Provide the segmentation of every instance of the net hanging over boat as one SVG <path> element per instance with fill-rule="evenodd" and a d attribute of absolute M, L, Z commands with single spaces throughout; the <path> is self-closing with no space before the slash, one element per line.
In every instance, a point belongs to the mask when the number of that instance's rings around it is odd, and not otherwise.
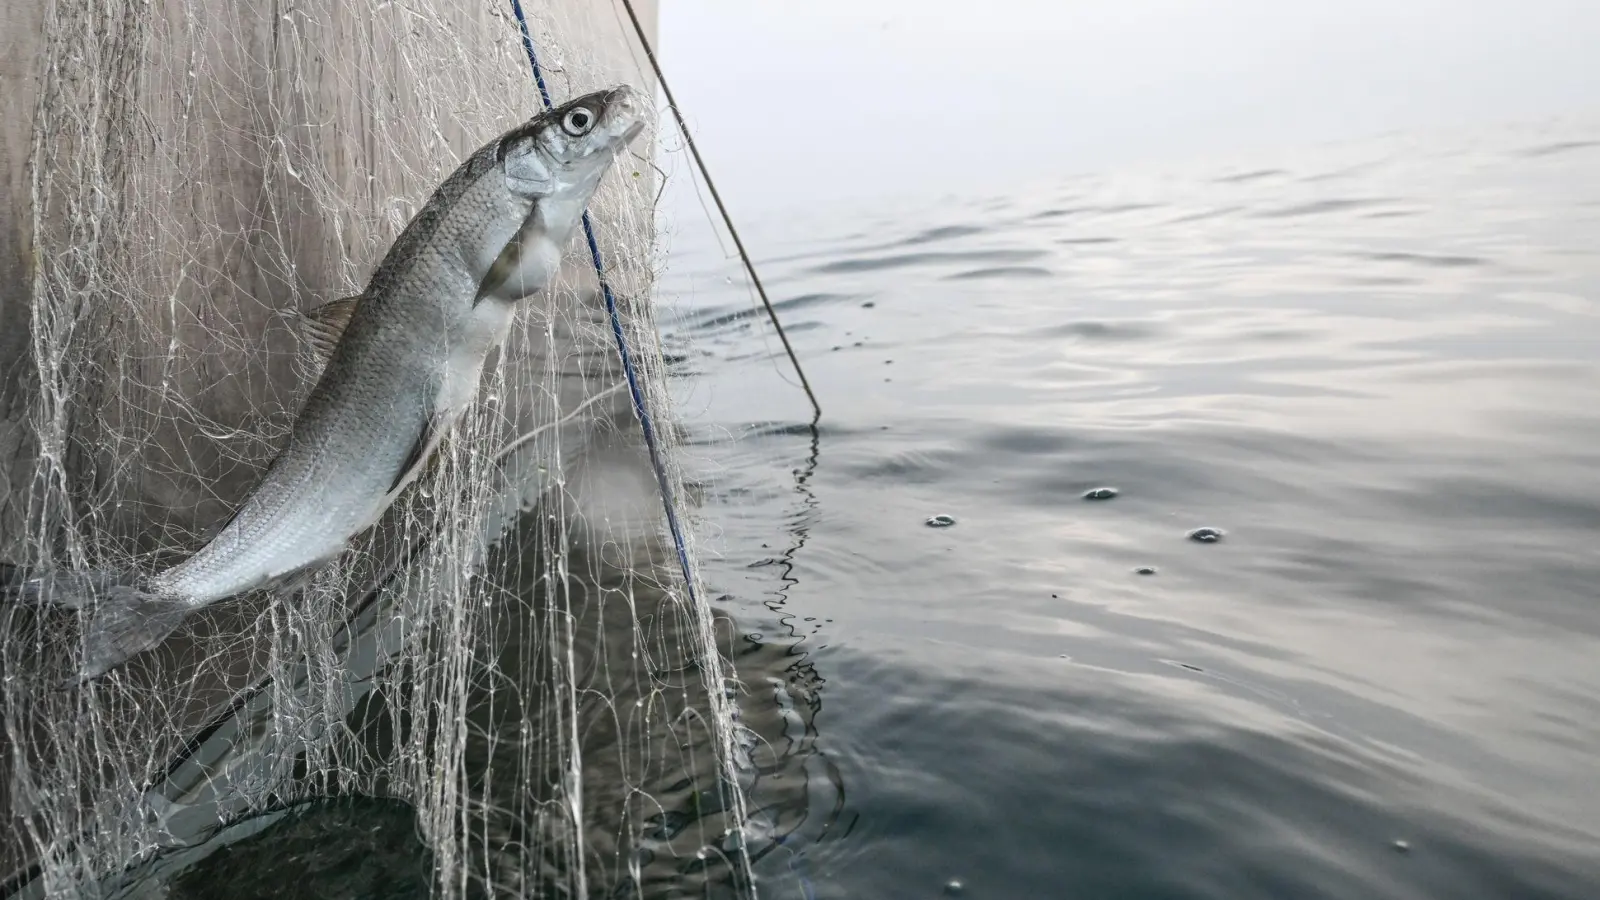
<path fill-rule="evenodd" d="M 592 265 L 580 238 L 569 247 L 559 283 L 522 303 L 507 346 L 490 360 L 479 394 L 422 478 L 342 558 L 291 590 L 264 591 L 206 608 L 163 644 L 83 689 L 58 689 L 80 650 L 76 612 L 7 607 L 0 633 L 0 794 L 7 812 L 0 866 L 4 896 L 100 897 L 283 896 L 298 888 L 323 896 L 752 896 L 746 787 L 794 711 L 752 722 L 737 710 L 733 622 L 684 590 Z M 16 276 L 0 293 L 0 559 L 24 567 L 153 572 L 202 546 L 253 488 L 282 445 L 316 372 L 292 312 L 358 292 L 412 213 L 469 151 L 541 110 L 510 7 L 433 0 L 230 4 L 208 0 L 58 0 L 14 13 L 35 88 L 5 147 L 14 177 L 4 205 L 30 217 L 6 239 Z M 615 163 L 591 206 L 627 338 L 679 498 L 684 496 L 664 360 L 651 301 L 661 262 L 653 208 L 659 185 L 649 132 Z M 605 3 L 529 2 L 528 21 L 556 102 L 620 82 L 652 87 L 618 11 Z M 284 885 L 308 860 L 333 883 Z"/>

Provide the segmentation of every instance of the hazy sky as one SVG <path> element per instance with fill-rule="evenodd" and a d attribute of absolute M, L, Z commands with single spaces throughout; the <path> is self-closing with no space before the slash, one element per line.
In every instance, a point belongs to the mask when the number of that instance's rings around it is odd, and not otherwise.
<path fill-rule="evenodd" d="M 1600 111 L 1600 0 L 990 0 L 662 0 L 659 44 L 666 73 L 734 212 L 760 215 L 833 201 L 853 206 L 879 195 L 982 193 L 1024 179 L 1115 168 L 1118 163 L 1213 158 L 1404 128 L 1536 119 Z"/>

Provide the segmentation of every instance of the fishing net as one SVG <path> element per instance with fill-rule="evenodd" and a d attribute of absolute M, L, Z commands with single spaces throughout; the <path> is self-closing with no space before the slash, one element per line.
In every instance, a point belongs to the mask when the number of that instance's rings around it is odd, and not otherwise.
<path fill-rule="evenodd" d="M 0 879 L 0 896 L 349 896 L 751 896 L 752 833 L 770 849 L 783 839 L 781 816 L 745 808 L 751 786 L 810 744 L 783 739 L 811 710 L 783 688 L 791 661 L 747 635 L 682 582 L 588 252 L 577 241 L 558 284 L 524 303 L 508 346 L 489 362 L 479 400 L 444 444 L 429 471 L 345 557 L 300 585 L 218 604 L 193 617 L 171 640 L 81 690 L 57 687 L 80 653 L 77 612 L 6 607 L 0 625 Z M 289 312 L 357 292 L 410 215 L 470 150 L 533 114 L 539 102 L 509 6 L 421 0 L 349 4 L 332 0 L 235 4 L 203 0 L 59 0 L 40 6 L 6 3 L 14 90 L 0 206 L 21 217 L 1 243 L 0 364 L 0 560 L 28 567 L 153 572 L 202 546 L 252 488 L 285 439 L 315 372 Z M 644 135 L 617 163 L 592 204 L 601 247 L 648 404 L 670 445 L 668 375 L 649 300 L 659 265 L 652 211 L 659 184 Z M 529 28 L 557 101 L 621 81 L 647 86 L 636 44 L 613 3 L 529 2 Z M 729 657 L 761 655 L 785 701 L 746 715 Z M 663 452 L 673 497 L 689 501 L 672 447 Z"/>

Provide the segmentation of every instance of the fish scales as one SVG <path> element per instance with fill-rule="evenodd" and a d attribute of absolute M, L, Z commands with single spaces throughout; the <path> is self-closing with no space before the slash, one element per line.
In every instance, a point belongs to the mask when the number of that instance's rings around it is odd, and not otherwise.
<path fill-rule="evenodd" d="M 148 577 L 98 572 L 50 572 L 24 581 L 10 591 L 28 600 L 91 610 L 78 678 L 93 678 L 162 641 L 194 610 L 312 569 L 342 554 L 350 539 L 371 526 L 410 482 L 477 393 L 485 360 L 508 335 L 518 301 L 548 285 L 593 193 L 617 153 L 643 130 L 644 97 L 624 86 L 585 95 L 528 121 L 476 150 L 445 180 L 397 237 L 360 296 L 332 301 L 305 315 L 306 337 L 323 358 L 323 368 L 293 425 L 290 437 L 257 486 L 213 539 L 186 560 Z"/>

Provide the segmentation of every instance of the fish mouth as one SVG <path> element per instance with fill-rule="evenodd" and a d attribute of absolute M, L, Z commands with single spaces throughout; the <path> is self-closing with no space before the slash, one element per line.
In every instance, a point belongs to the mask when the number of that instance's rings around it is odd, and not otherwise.
<path fill-rule="evenodd" d="M 631 85 L 623 83 L 603 92 L 603 101 L 608 105 L 630 105 L 637 93 Z"/>
<path fill-rule="evenodd" d="M 606 92 L 602 101 L 608 113 L 623 123 L 617 131 L 622 144 L 631 143 L 645 128 L 646 123 L 641 111 L 641 93 L 629 85 L 622 84 Z"/>

